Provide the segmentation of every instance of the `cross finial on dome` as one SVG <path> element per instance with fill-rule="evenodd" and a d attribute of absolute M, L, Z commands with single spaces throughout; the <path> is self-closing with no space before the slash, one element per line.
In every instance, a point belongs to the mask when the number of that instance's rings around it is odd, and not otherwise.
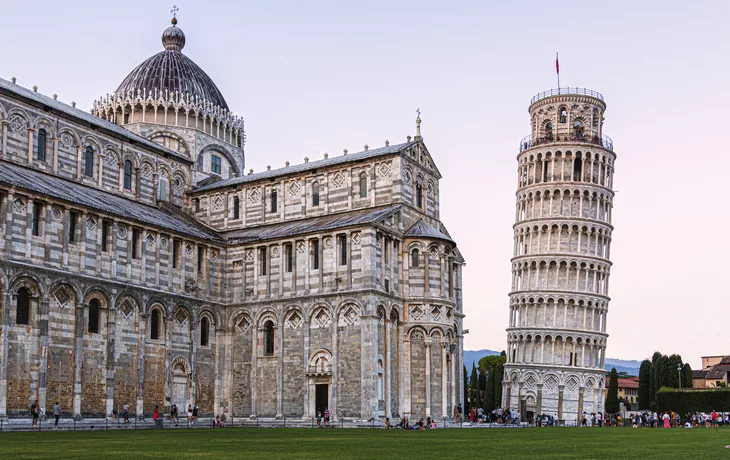
<path fill-rule="evenodd" d="M 420 139 L 421 137 L 420 128 L 421 120 L 420 116 L 421 112 L 419 107 L 417 110 L 416 129 L 417 127 L 416 134 L 416 139 Z"/>
<path fill-rule="evenodd" d="M 173 5 L 173 7 L 170 11 L 173 16 L 172 23 L 174 26 L 177 22 L 176 17 L 176 15 L 179 10 L 179 8 L 175 5 Z"/>

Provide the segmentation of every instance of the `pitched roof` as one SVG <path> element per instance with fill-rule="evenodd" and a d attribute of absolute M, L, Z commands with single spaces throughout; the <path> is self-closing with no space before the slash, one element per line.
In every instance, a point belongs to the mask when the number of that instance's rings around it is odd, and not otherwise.
<path fill-rule="evenodd" d="M 618 388 L 639 388 L 639 384 L 638 377 L 634 377 L 630 378 L 618 378 Z M 607 386 L 610 381 L 610 377 L 607 377 Z"/>
<path fill-rule="evenodd" d="M 165 211 L 157 207 L 140 203 L 118 195 L 96 189 L 73 181 L 48 174 L 23 166 L 0 160 L 0 183 L 43 194 L 74 204 L 90 208 L 151 226 L 165 229 L 201 239 L 212 240 L 219 243 L 222 241 L 219 235 L 211 229 L 175 215 L 170 211 Z"/>
<path fill-rule="evenodd" d="M 134 143 L 142 145 L 149 149 L 156 151 L 166 156 L 173 157 L 178 160 L 192 165 L 192 160 L 145 138 L 136 134 L 129 130 L 79 109 L 68 105 L 60 101 L 23 87 L 19 85 L 0 78 L 0 93 L 11 93 L 24 99 L 45 105 L 65 115 L 93 126 L 103 131 L 106 131 L 114 135 L 123 137 Z"/>
<path fill-rule="evenodd" d="M 192 191 L 192 193 L 212 190 L 229 186 L 252 182 L 263 179 L 267 179 L 292 174 L 299 173 L 315 169 L 373 158 L 386 155 L 398 153 L 420 142 L 414 139 L 414 141 L 372 149 L 351 154 L 323 159 L 290 166 L 223 180 L 202 186 Z"/>
<path fill-rule="evenodd" d="M 404 233 L 405 236 L 410 237 L 440 239 L 456 244 L 449 236 L 425 222 L 421 217 Z"/>
<path fill-rule="evenodd" d="M 692 373 L 692 379 L 703 379 L 707 377 L 708 371 L 709 370 L 693 370 Z"/>
<path fill-rule="evenodd" d="M 262 241 L 272 239 L 289 237 L 311 233 L 374 223 L 384 219 L 397 212 L 400 205 L 366 209 L 286 222 L 231 231 L 225 234 L 226 239 L 232 243 L 246 243 Z"/>

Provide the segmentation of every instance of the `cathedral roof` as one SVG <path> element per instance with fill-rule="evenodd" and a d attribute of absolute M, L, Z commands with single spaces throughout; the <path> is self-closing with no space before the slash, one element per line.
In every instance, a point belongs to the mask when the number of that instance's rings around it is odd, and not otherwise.
<path fill-rule="evenodd" d="M 219 243 L 221 239 L 215 232 L 200 224 L 195 224 L 154 206 L 147 205 L 62 178 L 31 169 L 26 166 L 0 161 L 0 183 L 6 184 L 52 197 L 74 204 L 94 209 L 155 227 L 186 235 Z"/>
<path fill-rule="evenodd" d="M 185 36 L 182 30 L 176 26 L 177 22 L 173 17 L 173 25 L 167 28 L 163 33 L 162 42 L 165 49 L 144 61 L 133 70 L 122 82 L 116 90 L 116 94 L 121 95 L 144 93 L 148 94 L 156 90 L 159 94 L 170 93 L 189 94 L 192 99 L 199 98 L 221 108 L 228 110 L 228 106 L 223 96 L 211 78 L 193 61 L 181 52 L 186 42 Z"/>
<path fill-rule="evenodd" d="M 401 205 L 394 205 L 375 208 L 371 208 L 292 221 L 232 231 L 226 235 L 229 242 L 240 243 L 246 243 L 271 239 L 290 237 L 300 235 L 375 223 L 383 220 L 397 212 Z"/>
<path fill-rule="evenodd" d="M 266 171 L 259 173 L 242 176 L 219 181 L 199 187 L 192 192 L 206 191 L 234 185 L 242 184 L 275 177 L 298 173 L 325 167 L 336 165 L 398 153 L 420 142 L 414 139 L 414 141 L 367 150 L 351 154 L 323 159 Z"/>
<path fill-rule="evenodd" d="M 188 164 L 192 163 L 190 159 L 128 130 L 104 119 L 95 116 L 90 113 L 68 105 L 58 100 L 30 90 L 10 81 L 0 78 L 0 93 L 9 93 L 33 105 L 49 108 L 70 118 L 92 126 L 102 132 L 128 141 L 134 144 L 142 145 L 146 148 L 164 156 L 173 158 L 178 161 Z"/>
<path fill-rule="evenodd" d="M 403 235 L 407 237 L 437 239 L 444 240 L 455 244 L 452 238 L 441 231 L 431 226 L 421 218 L 414 223 Z"/>

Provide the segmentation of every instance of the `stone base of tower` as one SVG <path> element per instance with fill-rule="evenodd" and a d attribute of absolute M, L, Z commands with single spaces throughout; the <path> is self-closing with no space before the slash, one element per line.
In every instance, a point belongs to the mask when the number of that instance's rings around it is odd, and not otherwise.
<path fill-rule="evenodd" d="M 539 366 L 518 366 L 506 364 L 502 392 L 502 407 L 521 411 L 523 421 L 533 422 L 536 416 L 541 414 L 552 416 L 568 425 L 580 424 L 580 413 L 585 412 L 589 420 L 591 413 L 603 412 L 606 392 L 605 387 L 606 372 L 599 369 L 580 369 L 571 367 L 543 369 Z"/>

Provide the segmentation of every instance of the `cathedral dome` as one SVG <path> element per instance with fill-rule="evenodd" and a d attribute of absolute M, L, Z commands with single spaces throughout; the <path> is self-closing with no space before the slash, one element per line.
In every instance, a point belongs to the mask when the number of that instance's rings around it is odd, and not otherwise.
<path fill-rule="evenodd" d="M 125 95 L 130 91 L 134 94 L 146 90 L 147 94 L 155 90 L 164 94 L 165 90 L 172 93 L 177 92 L 182 96 L 189 93 L 191 98 L 199 97 L 203 100 L 228 110 L 228 106 L 223 96 L 211 78 L 194 62 L 181 52 L 186 42 L 185 36 L 182 30 L 176 26 L 177 20 L 173 18 L 172 25 L 165 30 L 162 35 L 162 42 L 165 49 L 144 61 L 133 70 L 122 82 L 116 90 L 117 95 Z"/>

